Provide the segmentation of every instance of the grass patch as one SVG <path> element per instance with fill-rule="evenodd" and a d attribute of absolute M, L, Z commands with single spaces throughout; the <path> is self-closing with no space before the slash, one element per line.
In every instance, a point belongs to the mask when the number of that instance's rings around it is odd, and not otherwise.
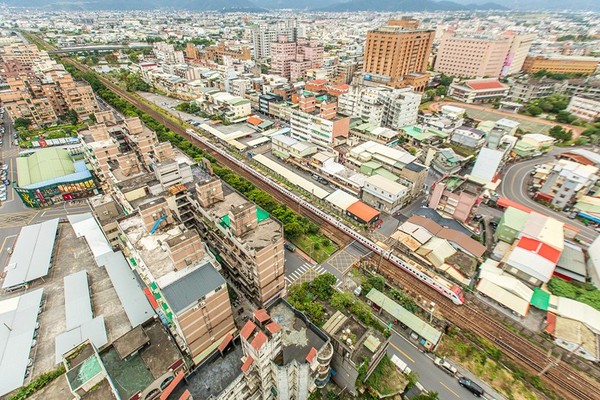
<path fill-rule="evenodd" d="M 48 372 L 41 375 L 34 380 L 28 385 L 20 388 L 16 393 L 7 398 L 9 400 L 22 400 L 28 398 L 36 392 L 40 390 L 65 373 L 65 368 L 62 364 L 56 369 Z"/>
<path fill-rule="evenodd" d="M 376 391 L 377 394 L 382 396 L 395 394 L 396 393 L 400 393 L 405 389 L 409 382 L 408 378 L 403 374 L 399 372 L 397 368 L 392 362 L 386 354 L 364 384 L 371 390 Z"/>
<path fill-rule="evenodd" d="M 292 240 L 294 244 L 313 259 L 319 264 L 323 263 L 326 260 L 338 249 L 338 246 L 322 234 L 321 233 L 317 234 L 308 233 Z"/>
<path fill-rule="evenodd" d="M 18 131 L 19 143 L 21 147 L 32 147 L 32 142 L 41 140 L 39 139 L 42 134 L 44 139 L 59 139 L 61 138 L 77 136 L 78 130 L 84 127 L 86 125 L 82 123 L 76 125 L 68 124 L 60 125 L 42 129 L 35 130 L 19 129 Z"/>
<path fill-rule="evenodd" d="M 534 392 L 525 385 L 521 379 L 519 379 L 520 374 L 515 373 L 507 369 L 497 361 L 501 355 L 496 352 L 493 345 L 486 346 L 487 350 L 482 350 L 455 335 L 446 335 L 437 350 L 437 355 L 450 358 L 480 378 L 508 399 L 513 400 L 530 400 L 538 398 Z"/>

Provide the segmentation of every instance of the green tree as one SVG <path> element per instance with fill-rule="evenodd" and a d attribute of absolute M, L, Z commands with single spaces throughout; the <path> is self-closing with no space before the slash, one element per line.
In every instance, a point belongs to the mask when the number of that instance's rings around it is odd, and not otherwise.
<path fill-rule="evenodd" d="M 452 83 L 454 79 L 454 76 L 452 76 L 446 75 L 442 73 L 440 77 L 440 81 L 441 85 L 446 86 L 444 87 L 449 87 Z"/>
<path fill-rule="evenodd" d="M 320 275 L 313 280 L 310 286 L 312 292 L 322 300 L 329 300 L 334 293 L 334 286 L 337 280 L 337 278 L 332 274 L 327 272 L 327 273 Z"/>
<path fill-rule="evenodd" d="M 32 120 L 31 119 L 23 118 L 16 118 L 13 123 L 13 124 L 16 129 L 23 128 L 27 128 L 32 124 Z"/>
<path fill-rule="evenodd" d="M 340 292 L 336 291 L 331 298 L 330 302 L 331 306 L 339 310 L 344 310 L 349 308 L 356 300 L 354 296 L 351 292 L 345 292 L 347 291 Z"/>
<path fill-rule="evenodd" d="M 568 141 L 572 139 L 572 131 L 567 131 L 563 128 L 562 127 L 557 125 L 557 126 L 552 127 L 549 131 L 549 135 L 561 142 Z"/>
<path fill-rule="evenodd" d="M 67 112 L 67 117 L 69 121 L 72 125 L 76 125 L 79 120 L 79 117 L 77 113 L 74 109 L 69 109 L 68 114 Z"/>
<path fill-rule="evenodd" d="M 433 391 L 429 392 L 425 393 L 427 394 L 421 394 L 413 398 L 413 400 L 438 400 L 439 396 L 437 392 Z"/>
<path fill-rule="evenodd" d="M 295 221 L 284 224 L 284 230 L 285 236 L 291 239 L 297 238 L 304 234 L 304 230 L 303 226 L 296 221 Z"/>
<path fill-rule="evenodd" d="M 89 120 L 94 123 L 97 123 L 97 119 L 94 113 L 90 114 L 89 113 L 88 118 Z"/>
<path fill-rule="evenodd" d="M 447 88 L 445 86 L 441 85 L 436 88 L 436 94 L 439 96 L 445 96 L 447 93 Z"/>
<path fill-rule="evenodd" d="M 563 111 L 559 111 L 555 119 L 559 122 L 569 124 L 573 123 L 577 118 L 567 111 L 565 110 L 561 110 Z"/>
<path fill-rule="evenodd" d="M 543 109 L 541 107 L 534 105 L 528 106 L 526 110 L 528 114 L 535 117 L 536 116 L 538 116 L 543 113 Z"/>

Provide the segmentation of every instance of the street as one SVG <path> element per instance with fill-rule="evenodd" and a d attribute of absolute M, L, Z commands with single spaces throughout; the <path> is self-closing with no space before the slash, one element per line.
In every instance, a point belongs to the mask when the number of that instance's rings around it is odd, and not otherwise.
<path fill-rule="evenodd" d="M 516 163 L 509 166 L 504 172 L 501 184 L 499 188 L 499 193 L 503 196 L 530 208 L 542 214 L 550 216 L 562 222 L 576 227 L 580 229 L 579 238 L 587 244 L 591 244 L 598 234 L 594 229 L 587 227 L 578 220 L 568 218 L 566 213 L 553 210 L 536 202 L 527 195 L 526 179 L 528 175 L 533 169 L 535 165 L 543 163 L 553 158 L 557 154 L 568 150 L 561 148 L 555 148 L 544 156 Z"/>

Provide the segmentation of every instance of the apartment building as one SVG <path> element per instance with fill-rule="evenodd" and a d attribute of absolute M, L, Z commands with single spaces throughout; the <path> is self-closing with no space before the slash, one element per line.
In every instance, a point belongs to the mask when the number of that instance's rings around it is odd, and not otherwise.
<path fill-rule="evenodd" d="M 466 126 L 461 126 L 453 131 L 451 135 L 450 141 L 455 144 L 466 148 L 475 150 L 481 148 L 485 143 L 485 132 L 475 128 L 471 128 Z"/>
<path fill-rule="evenodd" d="M 261 25 L 252 29 L 252 38 L 254 59 L 267 59 L 271 57 L 271 44 L 278 41 L 278 38 L 284 34 L 289 42 L 294 42 L 303 35 L 299 33 L 296 19 L 288 19 L 284 21 L 280 21 L 275 24 L 269 25 Z"/>
<path fill-rule="evenodd" d="M 251 51 L 247 46 L 226 44 L 224 41 L 219 41 L 216 45 L 206 48 L 203 55 L 198 56 L 202 59 L 208 60 L 220 64 L 224 64 L 225 59 L 229 58 L 241 61 L 249 61 L 251 58 Z"/>
<path fill-rule="evenodd" d="M 562 56 L 552 55 L 535 55 L 526 57 L 522 70 L 526 73 L 534 73 L 543 70 L 553 73 L 574 74 L 590 75 L 594 74 L 597 70 L 600 59 L 595 57 Z"/>
<path fill-rule="evenodd" d="M 592 98 L 585 96 L 573 96 L 566 110 L 579 119 L 589 122 L 593 122 L 600 119 L 600 100 Z"/>
<path fill-rule="evenodd" d="M 517 35 L 511 32 L 496 36 L 476 34 L 459 34 L 452 32 L 444 32 L 439 45 L 434 66 L 434 71 L 458 77 L 467 78 L 497 77 L 518 73 L 521 69 L 535 36 L 536 35 Z"/>
<path fill-rule="evenodd" d="M 366 203 L 381 211 L 391 214 L 395 213 L 401 209 L 407 203 L 409 191 L 407 187 L 399 183 L 389 179 L 381 175 L 372 175 L 365 180 L 362 193 L 362 200 Z"/>
<path fill-rule="evenodd" d="M 92 89 L 89 85 L 74 81 L 73 77 L 65 71 L 63 66 L 54 62 L 47 62 L 43 69 L 34 67 L 30 72 L 6 75 L 6 82 L 9 88 L 0 92 L 0 100 L 5 106 L 7 112 L 13 121 L 18 118 L 30 119 L 35 127 L 46 126 L 57 122 L 60 117 L 65 117 L 70 110 L 74 110 L 80 118 L 85 119 L 99 109 Z M 34 63 L 43 61 L 33 59 Z"/>
<path fill-rule="evenodd" d="M 405 27 L 403 23 L 391 19 L 387 25 L 378 28 L 367 33 L 364 55 L 363 70 L 371 79 L 385 82 L 393 87 L 412 86 L 418 91 L 423 91 L 430 77 L 425 74 L 435 34 L 435 30 L 422 30 Z M 414 23 L 409 25 L 414 26 Z"/>
<path fill-rule="evenodd" d="M 545 78 L 538 79 L 532 78 L 529 79 L 518 80 L 512 83 L 509 91 L 508 98 L 514 101 L 527 102 L 537 99 L 549 96 L 552 94 L 563 91 L 564 83 L 553 79 Z"/>
<path fill-rule="evenodd" d="M 436 149 L 436 148 L 431 147 L 428 152 L 432 154 L 427 157 L 431 159 L 430 164 L 434 170 L 443 175 L 451 175 L 459 173 L 463 165 L 467 162 L 465 158 L 457 154 L 453 149 L 449 148 Z"/>
<path fill-rule="evenodd" d="M 163 42 L 157 42 L 153 44 L 152 50 L 157 62 L 161 65 L 170 65 L 183 64 L 185 61 L 183 51 L 175 50 L 174 45 Z"/>
<path fill-rule="evenodd" d="M 337 139 L 343 140 L 349 136 L 350 117 L 338 116 L 336 112 L 337 108 L 335 103 L 328 103 L 330 104 L 321 103 L 320 108 L 320 112 L 315 111 L 311 113 L 296 109 L 292 110 L 290 123 L 291 131 L 291 137 L 313 143 L 324 149 L 333 145 Z"/>
<path fill-rule="evenodd" d="M 202 110 L 211 115 L 222 115 L 229 121 L 233 123 L 237 123 L 245 121 L 252 112 L 251 109 L 251 104 L 249 100 L 226 92 L 219 91 L 218 89 L 206 88 L 200 97 L 194 101 Z"/>
<path fill-rule="evenodd" d="M 553 207 L 562 208 L 575 202 L 580 197 L 588 194 L 588 191 L 593 188 L 598 179 L 598 167 L 591 165 L 585 165 L 565 159 L 562 159 L 552 163 L 544 164 L 535 170 L 535 174 L 533 178 L 534 187 L 539 189 L 536 194 L 536 198 L 549 202 Z"/>
<path fill-rule="evenodd" d="M 464 223 L 468 223 L 472 218 L 474 211 L 481 201 L 484 190 L 483 185 L 459 176 L 446 176 L 434 185 L 429 202 L 429 207 Z"/>
<path fill-rule="evenodd" d="M 47 52 L 39 50 L 35 44 L 25 44 L 20 42 L 3 46 L 2 50 L 0 52 L 0 56 L 2 64 L 18 64 L 32 67 L 35 64 L 41 61 L 48 61 L 50 58 Z"/>
<path fill-rule="evenodd" d="M 569 93 L 573 95 L 583 95 L 589 98 L 600 99 L 600 80 L 596 79 L 592 77 L 593 78 L 581 79 L 571 79 L 566 82 L 566 86 L 565 90 Z"/>
<path fill-rule="evenodd" d="M 318 152 L 318 147 L 313 143 L 301 141 L 285 135 L 281 134 L 270 137 L 272 146 L 271 150 L 274 155 L 285 160 L 290 157 L 299 160 L 314 154 Z"/>
<path fill-rule="evenodd" d="M 189 190 L 181 193 L 186 195 L 189 202 L 177 203 L 178 212 L 185 213 L 190 205 L 194 212 L 194 220 L 189 222 L 188 226 L 195 226 L 222 263 L 229 277 L 240 283 L 242 289 L 247 295 L 249 299 L 260 305 L 270 304 L 285 292 L 284 272 L 284 248 L 283 225 L 232 188 L 216 177 L 196 179 L 193 192 Z"/>
<path fill-rule="evenodd" d="M 465 103 L 488 103 L 503 99 L 507 96 L 510 90 L 508 86 L 501 83 L 496 79 L 480 79 L 478 80 L 469 80 L 462 82 L 455 82 L 451 84 L 448 93 L 449 96 Z"/>
<path fill-rule="evenodd" d="M 198 364 L 215 351 L 227 335 L 235 333 L 234 321 L 226 283 L 218 271 L 221 268 L 201 240 L 197 231 L 181 228 L 164 197 L 158 197 L 145 202 L 138 206 L 137 211 L 118 221 L 120 245 L 131 266 L 138 274 L 150 292 L 152 301 L 163 323 L 167 323 L 178 344 L 192 359 L 194 364 Z"/>
<path fill-rule="evenodd" d="M 283 400 L 288 399 L 305 400 L 318 388 L 324 387 L 330 379 L 330 364 L 334 353 L 331 341 L 325 333 L 309 321 L 304 314 L 295 309 L 283 299 L 279 299 L 272 306 L 254 311 L 251 318 L 240 330 L 239 338 L 228 337 L 221 344 L 218 351 L 189 378 L 198 384 L 201 398 L 210 400 L 259 399 L 272 399 Z"/>
<path fill-rule="evenodd" d="M 282 76 L 293 82 L 305 78 L 307 70 L 321 67 L 323 62 L 323 47 L 319 46 L 317 40 L 308 40 L 300 38 L 295 41 L 289 41 L 287 35 L 280 35 L 276 42 L 271 43 L 271 73 Z"/>
<path fill-rule="evenodd" d="M 403 127 L 416 124 L 421 99 L 421 95 L 416 93 L 410 88 L 405 88 L 395 89 L 388 87 L 378 87 L 353 85 L 347 93 L 341 95 L 338 99 L 338 113 L 353 117 L 359 117 L 364 121 L 369 123 L 394 129 L 400 129 Z"/>

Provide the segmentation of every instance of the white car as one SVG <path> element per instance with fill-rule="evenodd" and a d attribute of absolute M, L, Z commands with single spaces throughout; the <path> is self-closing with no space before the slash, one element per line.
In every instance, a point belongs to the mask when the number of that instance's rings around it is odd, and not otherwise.
<path fill-rule="evenodd" d="M 9 165 L 7 164 L 3 164 L 1 168 L 1 169 L 5 171 L 9 169 Z"/>
<path fill-rule="evenodd" d="M 4 194 L 0 194 L 0 201 L 5 201 L 7 200 L 7 196 L 6 193 L 2 193 Z"/>

